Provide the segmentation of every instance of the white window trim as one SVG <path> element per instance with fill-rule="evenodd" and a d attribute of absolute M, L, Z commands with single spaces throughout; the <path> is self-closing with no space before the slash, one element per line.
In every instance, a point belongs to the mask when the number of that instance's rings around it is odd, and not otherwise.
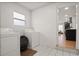
<path fill-rule="evenodd" d="M 24 16 L 24 19 L 19 19 L 21 18 L 14 17 L 14 11 L 13 13 L 13 20 L 14 20 L 24 21 L 24 25 L 20 25 L 14 24 L 14 21 L 13 22 L 14 25 L 19 26 L 25 26 L 25 15 L 21 14 L 17 12 L 16 13 Z"/>

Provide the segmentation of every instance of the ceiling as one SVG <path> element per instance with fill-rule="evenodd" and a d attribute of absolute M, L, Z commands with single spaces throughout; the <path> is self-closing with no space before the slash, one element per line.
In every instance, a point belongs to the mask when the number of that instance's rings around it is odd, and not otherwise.
<path fill-rule="evenodd" d="M 34 10 L 43 6 L 50 4 L 51 3 L 45 2 L 18 2 L 18 4 L 22 5 L 22 6 L 31 10 Z"/>
<path fill-rule="evenodd" d="M 63 21 L 61 22 L 69 20 L 70 17 L 73 17 L 71 18 L 75 20 L 76 18 L 76 6 L 74 5 L 75 6 L 70 6 L 59 8 L 59 14 L 58 12 L 60 22 Z M 64 9 L 67 8 L 69 9 Z"/>

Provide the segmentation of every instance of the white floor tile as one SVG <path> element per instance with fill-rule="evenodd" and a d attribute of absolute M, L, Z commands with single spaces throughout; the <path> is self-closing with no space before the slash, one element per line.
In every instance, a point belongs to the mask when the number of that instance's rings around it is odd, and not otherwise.
<path fill-rule="evenodd" d="M 34 56 L 75 56 L 79 55 L 76 51 L 76 50 L 71 49 L 59 48 L 52 48 L 54 49 L 46 47 L 41 46 L 43 47 L 39 46 L 40 47 L 36 48 L 37 52 Z"/>
<path fill-rule="evenodd" d="M 49 53 L 51 50 L 51 48 L 43 47 L 39 47 L 36 54 L 34 55 L 37 56 L 45 56 L 49 55 Z"/>

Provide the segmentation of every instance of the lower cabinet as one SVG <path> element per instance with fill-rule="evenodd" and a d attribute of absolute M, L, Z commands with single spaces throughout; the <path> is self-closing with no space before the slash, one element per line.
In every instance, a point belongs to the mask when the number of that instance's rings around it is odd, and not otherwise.
<path fill-rule="evenodd" d="M 75 41 L 76 41 L 76 29 L 70 29 L 66 30 L 66 40 Z"/>
<path fill-rule="evenodd" d="M 19 56 L 20 54 L 20 42 L 19 44 L 20 41 L 19 36 L 15 35 L 9 35 L 11 36 L 3 37 L 1 39 L 1 56 Z"/>

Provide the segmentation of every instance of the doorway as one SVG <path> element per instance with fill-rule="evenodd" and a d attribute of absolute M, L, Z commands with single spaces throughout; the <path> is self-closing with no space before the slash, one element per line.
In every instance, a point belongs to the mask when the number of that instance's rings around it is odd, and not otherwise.
<path fill-rule="evenodd" d="M 59 8 L 58 7 L 58 11 L 57 15 L 58 13 L 57 27 L 58 27 L 57 32 L 58 38 L 58 42 L 57 46 L 59 47 L 66 48 L 76 48 L 76 5 L 71 5 L 73 6 L 67 6 Z"/>

